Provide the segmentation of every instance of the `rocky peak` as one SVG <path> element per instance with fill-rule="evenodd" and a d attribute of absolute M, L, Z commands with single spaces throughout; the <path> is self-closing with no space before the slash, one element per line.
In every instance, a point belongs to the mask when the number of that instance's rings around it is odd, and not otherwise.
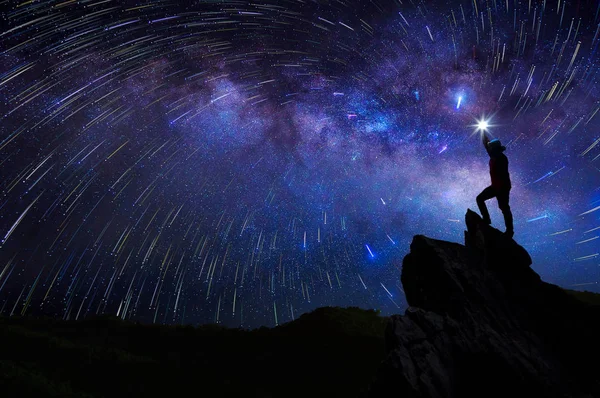
<path fill-rule="evenodd" d="M 415 236 L 410 247 L 410 253 L 404 258 L 401 279 L 409 306 L 405 314 L 391 317 L 386 332 L 387 359 L 382 363 L 371 389 L 371 396 L 394 395 L 400 397 L 504 397 L 511 393 L 520 396 L 551 397 L 600 396 L 600 385 L 596 368 L 588 365 L 587 359 L 596 361 L 598 352 L 599 310 L 577 300 L 557 286 L 543 282 L 537 273 L 530 268 L 532 261 L 525 249 L 496 229 L 486 224 L 476 213 L 468 209 L 466 217 L 465 245 L 437 240 L 420 235 Z"/>

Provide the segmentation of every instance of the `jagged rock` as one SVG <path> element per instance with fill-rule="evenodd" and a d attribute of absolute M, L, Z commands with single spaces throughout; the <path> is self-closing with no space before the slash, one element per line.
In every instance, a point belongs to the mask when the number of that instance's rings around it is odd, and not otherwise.
<path fill-rule="evenodd" d="M 589 306 L 577 300 L 558 287 L 544 282 L 530 267 L 532 260 L 525 249 L 496 229 L 485 224 L 477 214 L 468 209 L 466 217 L 465 245 L 436 240 L 419 235 L 414 237 L 409 253 L 404 259 L 401 277 L 409 307 L 404 316 L 392 316 L 386 331 L 387 358 L 381 365 L 370 391 L 371 397 L 396 396 L 404 398 L 499 397 L 511 395 L 537 397 L 575 397 L 600 396 L 600 382 L 597 365 L 591 366 L 600 354 L 598 339 L 600 313 L 597 307 Z"/>

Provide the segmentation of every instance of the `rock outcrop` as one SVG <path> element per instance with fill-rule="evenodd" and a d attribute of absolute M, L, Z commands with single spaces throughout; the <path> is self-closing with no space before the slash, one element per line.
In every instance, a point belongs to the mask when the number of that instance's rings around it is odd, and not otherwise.
<path fill-rule="evenodd" d="M 543 282 L 531 268 L 531 258 L 525 249 L 499 231 L 485 224 L 477 214 L 469 210 L 466 215 L 465 245 L 436 240 L 420 235 L 414 237 L 409 253 L 404 259 L 401 277 L 409 307 L 405 314 L 391 317 L 386 332 L 387 355 L 370 390 L 371 397 L 433 398 L 492 397 L 522 396 L 527 397 L 600 397 L 599 351 L 600 313 L 597 307 L 584 304 L 557 286 Z"/>

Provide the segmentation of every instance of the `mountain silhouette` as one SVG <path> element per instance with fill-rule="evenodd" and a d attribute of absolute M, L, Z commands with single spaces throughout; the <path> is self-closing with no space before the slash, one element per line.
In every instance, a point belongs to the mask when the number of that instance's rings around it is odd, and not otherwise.
<path fill-rule="evenodd" d="M 534 397 L 600 397 L 598 368 L 600 307 L 583 302 L 559 287 L 542 281 L 539 275 L 530 268 L 532 261 L 526 250 L 504 234 L 487 224 L 470 209 L 466 214 L 465 245 L 437 240 L 420 235 L 415 236 L 410 247 L 410 253 L 404 258 L 401 277 L 409 307 L 404 315 L 392 316 L 386 330 L 386 357 L 369 392 L 373 398 L 391 395 L 405 398 L 502 397 L 513 395 Z"/>

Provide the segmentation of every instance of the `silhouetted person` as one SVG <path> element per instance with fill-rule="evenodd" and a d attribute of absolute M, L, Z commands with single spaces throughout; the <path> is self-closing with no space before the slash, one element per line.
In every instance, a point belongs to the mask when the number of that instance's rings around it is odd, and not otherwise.
<path fill-rule="evenodd" d="M 490 157 L 489 165 L 490 167 L 491 185 L 483 190 L 476 198 L 478 206 L 484 221 L 488 224 L 491 224 L 490 216 L 485 203 L 486 200 L 496 197 L 498 202 L 499 207 L 503 214 L 506 228 L 506 235 L 511 238 L 514 236 L 513 219 L 509 204 L 509 196 L 511 188 L 511 183 L 508 168 L 508 159 L 503 153 L 506 149 L 497 138 L 490 141 L 489 137 L 484 133 L 482 136 L 483 143 Z"/>

